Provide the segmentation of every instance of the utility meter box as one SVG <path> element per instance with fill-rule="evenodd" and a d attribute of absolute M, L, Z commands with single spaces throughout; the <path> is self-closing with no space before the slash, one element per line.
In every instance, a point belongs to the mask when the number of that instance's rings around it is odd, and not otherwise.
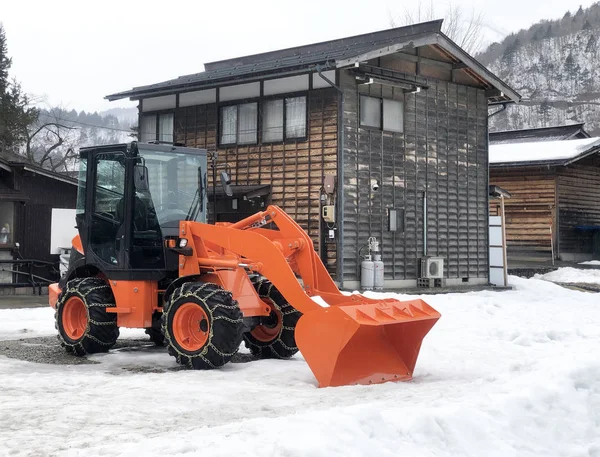
<path fill-rule="evenodd" d="M 335 206 L 333 205 L 326 205 L 322 207 L 322 217 L 325 222 L 331 223 L 335 223 Z"/>

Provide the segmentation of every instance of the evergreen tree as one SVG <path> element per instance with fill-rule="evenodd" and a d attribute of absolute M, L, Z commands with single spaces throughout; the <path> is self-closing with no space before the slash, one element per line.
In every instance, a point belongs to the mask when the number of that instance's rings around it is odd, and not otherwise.
<path fill-rule="evenodd" d="M 595 52 L 597 43 L 597 39 L 595 35 L 593 33 L 590 37 L 586 46 L 585 52 L 587 53 L 591 53 Z"/>
<path fill-rule="evenodd" d="M 19 84 L 15 81 L 10 81 L 8 72 L 11 66 L 11 60 L 8 56 L 6 36 L 3 26 L 0 23 L 0 152 L 5 151 L 15 152 L 26 136 L 26 130 L 37 118 L 38 112 L 35 108 L 31 107 L 27 96 L 23 93 Z"/>

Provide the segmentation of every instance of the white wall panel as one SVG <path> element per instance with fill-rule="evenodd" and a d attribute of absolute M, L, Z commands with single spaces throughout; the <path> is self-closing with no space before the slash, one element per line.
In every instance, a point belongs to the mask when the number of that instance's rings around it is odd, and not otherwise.
<path fill-rule="evenodd" d="M 264 95 L 270 95 L 294 92 L 308 90 L 309 86 L 309 75 L 299 75 L 295 76 L 264 81 Z"/>
<path fill-rule="evenodd" d="M 205 104 L 214 103 L 216 102 L 216 88 L 198 91 L 181 93 L 179 96 L 179 106 L 182 107 Z"/>
<path fill-rule="evenodd" d="M 220 87 L 219 92 L 219 101 L 223 102 L 224 101 L 236 100 L 248 98 L 258 97 L 260 94 L 260 82 L 253 82 L 255 83 L 240 84 L 240 85 Z"/>
<path fill-rule="evenodd" d="M 490 247 L 489 250 L 489 257 L 490 267 L 494 266 L 495 267 L 503 267 L 504 265 L 503 254 L 503 248 L 501 247 Z"/>
<path fill-rule="evenodd" d="M 329 83 L 322 78 L 317 72 L 312 75 L 313 81 L 313 88 L 315 89 L 322 88 L 331 87 Z M 322 75 L 334 83 L 335 83 L 335 70 L 322 71 Z"/>
<path fill-rule="evenodd" d="M 160 110 L 175 108 L 176 102 L 176 95 L 167 95 L 165 96 L 147 98 L 143 99 L 142 104 L 142 111 L 145 112 Z"/>

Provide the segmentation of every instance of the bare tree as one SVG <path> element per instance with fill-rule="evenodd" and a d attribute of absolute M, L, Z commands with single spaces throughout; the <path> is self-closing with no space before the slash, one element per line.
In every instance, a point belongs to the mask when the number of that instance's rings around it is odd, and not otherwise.
<path fill-rule="evenodd" d="M 66 120 L 63 115 L 65 111 L 60 108 L 53 108 L 48 111 L 41 111 L 37 122 L 26 130 L 23 155 L 31 162 L 53 171 L 66 171 L 73 167 L 77 159 L 76 149 L 79 145 L 80 137 L 79 129 Z"/>
<path fill-rule="evenodd" d="M 444 20 L 442 28 L 442 32 L 464 49 L 471 54 L 477 53 L 481 49 L 483 42 L 483 38 L 484 20 L 483 13 L 474 9 L 467 11 L 460 6 L 451 2 L 447 3 L 447 8 L 443 11 L 434 7 L 433 0 L 429 0 L 429 5 L 420 0 L 414 7 L 405 7 L 402 15 L 398 19 L 389 11 L 391 27 L 403 25 L 408 25 L 442 18 Z"/>

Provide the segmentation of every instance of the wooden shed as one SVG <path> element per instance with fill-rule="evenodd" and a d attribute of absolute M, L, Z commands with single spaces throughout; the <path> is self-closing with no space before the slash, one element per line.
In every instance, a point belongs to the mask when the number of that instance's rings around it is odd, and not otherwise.
<path fill-rule="evenodd" d="M 35 269 L 34 274 L 50 279 L 57 279 L 58 255 L 50 254 L 51 242 L 51 220 L 53 208 L 75 208 L 77 189 L 77 180 L 65 175 L 47 170 L 28 162 L 21 156 L 5 152 L 0 154 L 0 259 L 4 261 L 21 259 L 51 262 L 56 262 L 56 268 L 42 266 Z M 26 276 L 10 272 L 16 265 L 8 263 L 0 263 L 4 270 L 0 275 L 0 284 L 26 284 L 28 280 Z"/>
<path fill-rule="evenodd" d="M 359 287 L 361 254 L 371 235 L 381 242 L 387 288 L 414 286 L 424 274 L 421 260 L 433 257 L 444 260 L 442 275 L 447 284 L 486 284 L 488 280 L 488 106 L 518 101 L 519 95 L 440 32 L 442 21 L 432 22 L 205 64 L 205 71 L 107 96 L 109 100 L 128 98 L 139 101 L 141 141 L 173 141 L 218 152 L 219 162 L 228 164 L 232 172 L 232 182 L 241 192 L 217 207 L 216 220 L 223 219 L 224 205 L 259 209 L 270 203 L 280 205 L 308 232 L 327 267 L 343 288 Z M 334 209 L 325 220 L 322 216 L 324 205 Z M 228 220 L 236 213 L 228 210 Z"/>
<path fill-rule="evenodd" d="M 556 259 L 571 261 L 589 260 L 600 257 L 600 161 L 600 138 L 590 138 L 587 134 L 560 140 L 543 141 L 544 136 L 540 133 L 536 141 L 515 142 L 507 141 L 490 145 L 490 183 L 502 187 L 511 193 L 512 197 L 506 201 L 506 234 L 509 260 L 540 259 L 550 259 L 553 254 Z M 492 201 L 490 211 L 494 215 L 498 210 L 497 205 Z"/>

